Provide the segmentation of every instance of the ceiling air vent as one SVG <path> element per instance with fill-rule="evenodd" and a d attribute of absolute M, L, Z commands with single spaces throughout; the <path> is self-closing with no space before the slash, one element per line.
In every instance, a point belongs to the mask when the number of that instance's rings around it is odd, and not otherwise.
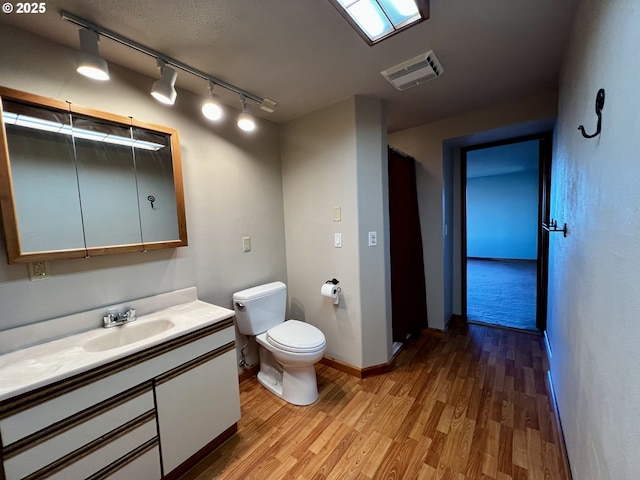
<path fill-rule="evenodd" d="M 381 73 L 397 90 L 404 90 L 436 78 L 440 76 L 444 71 L 438 59 L 433 51 L 429 51 L 381 72 Z"/>

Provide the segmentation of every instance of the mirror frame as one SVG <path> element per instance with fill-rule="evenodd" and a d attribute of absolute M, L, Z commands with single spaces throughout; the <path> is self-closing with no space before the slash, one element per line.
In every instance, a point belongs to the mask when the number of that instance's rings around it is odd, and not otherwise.
<path fill-rule="evenodd" d="M 75 105 L 70 102 L 62 101 L 0 86 L 0 209 L 2 216 L 8 260 L 9 264 L 29 263 L 48 260 L 83 258 L 112 254 L 126 253 L 188 246 L 182 170 L 178 130 L 172 128 L 139 121 L 131 117 L 126 117 L 85 107 Z M 52 250 L 33 252 L 23 252 L 21 247 L 18 220 L 16 212 L 10 161 L 3 114 L 3 103 L 4 99 L 66 111 L 103 121 L 110 121 L 127 127 L 131 126 L 170 136 L 174 184 L 176 199 L 178 239 L 174 240 L 94 247 L 77 249 Z"/>

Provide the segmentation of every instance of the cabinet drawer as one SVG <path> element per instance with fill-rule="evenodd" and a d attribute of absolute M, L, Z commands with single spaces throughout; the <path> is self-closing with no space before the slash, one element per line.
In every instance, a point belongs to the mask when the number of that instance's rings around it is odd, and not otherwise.
<path fill-rule="evenodd" d="M 97 445 L 83 456 L 72 463 L 66 464 L 52 473 L 34 477 L 38 479 L 57 480 L 82 480 L 90 478 L 97 472 L 116 462 L 133 450 L 148 442 L 157 440 L 157 429 L 155 419 L 151 419 L 136 428 L 121 435 L 105 444 Z"/>
<path fill-rule="evenodd" d="M 150 382 L 145 389 L 136 390 L 123 399 L 115 399 L 96 406 L 51 429 L 47 429 L 4 448 L 3 454 L 5 472 L 7 479 L 21 479 L 66 456 L 101 437 L 106 436 L 115 429 L 149 412 L 154 412 L 154 398 Z"/>
<path fill-rule="evenodd" d="M 151 448 L 144 449 L 143 453 L 139 454 L 134 458 L 129 460 L 116 470 L 112 469 L 110 474 L 102 475 L 96 475 L 88 480 L 159 480 L 161 477 L 159 448 L 157 442 L 151 443 Z"/>
<path fill-rule="evenodd" d="M 233 319 L 193 333 L 199 336 L 194 340 L 192 335 L 187 335 L 98 368 L 48 387 L 43 388 L 16 400 L 7 400 L 0 405 L 0 435 L 5 446 L 46 428 L 98 403 L 102 402 L 218 347 L 235 341 Z"/>

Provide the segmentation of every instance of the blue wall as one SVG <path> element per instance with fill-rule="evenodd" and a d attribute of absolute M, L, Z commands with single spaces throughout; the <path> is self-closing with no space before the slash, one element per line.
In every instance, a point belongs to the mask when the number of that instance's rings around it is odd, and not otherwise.
<path fill-rule="evenodd" d="M 537 259 L 538 187 L 538 171 L 526 171 L 522 172 L 473 178 L 467 178 L 467 257 L 514 259 Z"/>

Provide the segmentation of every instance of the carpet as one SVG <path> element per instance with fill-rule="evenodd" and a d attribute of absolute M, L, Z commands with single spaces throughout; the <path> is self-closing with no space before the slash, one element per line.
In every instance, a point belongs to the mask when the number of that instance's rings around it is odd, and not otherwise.
<path fill-rule="evenodd" d="M 469 320 L 524 330 L 537 331 L 536 324 L 536 284 L 537 274 L 536 261 L 520 260 L 500 260 L 467 258 L 467 316 Z"/>

